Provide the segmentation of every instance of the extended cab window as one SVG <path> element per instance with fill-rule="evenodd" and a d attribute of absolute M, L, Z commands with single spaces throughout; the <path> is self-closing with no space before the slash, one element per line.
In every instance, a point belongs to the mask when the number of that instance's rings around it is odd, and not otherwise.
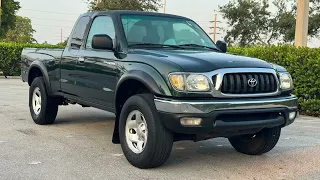
<path fill-rule="evenodd" d="M 86 29 L 90 20 L 90 17 L 86 16 L 81 18 L 80 18 L 73 32 L 71 40 L 71 45 L 72 49 L 80 49 L 80 48 L 82 45 L 85 32 Z"/>
<path fill-rule="evenodd" d="M 92 43 L 93 37 L 94 35 L 103 34 L 109 35 L 114 41 L 115 37 L 115 30 L 113 22 L 111 18 L 107 16 L 98 16 L 100 17 L 96 17 L 93 22 L 89 33 L 87 41 L 86 48 L 92 48 Z"/>

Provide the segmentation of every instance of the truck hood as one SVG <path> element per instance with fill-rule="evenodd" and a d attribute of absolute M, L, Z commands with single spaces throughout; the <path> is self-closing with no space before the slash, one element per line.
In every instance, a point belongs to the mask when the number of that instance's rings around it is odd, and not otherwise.
<path fill-rule="evenodd" d="M 181 67 L 185 72 L 207 72 L 212 71 L 223 68 L 274 68 L 271 64 L 265 61 L 259 59 L 242 56 L 216 52 L 210 51 L 188 50 L 154 50 L 136 49 L 133 54 L 144 56 L 153 57 L 153 59 L 160 59 L 163 61 L 170 61 L 170 63 L 174 63 Z"/>

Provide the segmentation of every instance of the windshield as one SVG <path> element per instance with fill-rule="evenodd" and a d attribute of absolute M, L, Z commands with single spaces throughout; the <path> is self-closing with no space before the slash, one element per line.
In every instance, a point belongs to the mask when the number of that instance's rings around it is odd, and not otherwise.
<path fill-rule="evenodd" d="M 216 48 L 215 44 L 211 40 L 203 30 L 195 23 L 186 19 L 155 16 L 135 15 L 122 15 L 121 18 L 123 26 L 127 41 L 129 46 L 140 45 L 167 45 L 170 47 L 177 46 L 190 45 L 196 45 L 192 47 L 202 47 Z"/>

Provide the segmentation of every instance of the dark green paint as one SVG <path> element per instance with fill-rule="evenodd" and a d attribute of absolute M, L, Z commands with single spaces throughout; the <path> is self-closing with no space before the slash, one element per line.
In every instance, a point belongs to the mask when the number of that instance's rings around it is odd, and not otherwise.
<path fill-rule="evenodd" d="M 172 72 L 207 72 L 222 68 L 235 68 L 239 67 L 250 68 L 278 68 L 279 71 L 283 71 L 283 67 L 273 66 L 266 62 L 258 59 L 205 50 L 161 48 L 155 48 L 151 49 L 143 48 L 138 49 L 128 48 L 120 20 L 120 15 L 125 14 L 138 14 L 153 15 L 189 19 L 177 16 L 154 13 L 123 11 L 108 11 L 110 12 L 90 13 L 82 15 L 79 19 L 84 16 L 90 16 L 90 22 L 86 28 L 84 39 L 86 39 L 91 22 L 96 16 L 105 15 L 110 16 L 113 20 L 117 38 L 115 42 L 116 46 L 113 51 L 86 49 L 82 46 L 79 50 L 70 48 L 70 39 L 65 49 L 33 49 L 27 48 L 23 50 L 22 56 L 24 71 L 33 64 L 38 64 L 38 68 L 48 77 L 46 80 L 53 94 L 58 95 L 63 95 L 73 99 L 77 99 L 81 102 L 87 102 L 87 104 L 96 104 L 97 107 L 105 107 L 105 109 L 114 112 L 115 108 L 114 101 L 117 89 L 125 80 L 137 78 L 157 95 L 165 97 L 205 97 L 206 95 L 194 93 L 181 93 L 174 90 L 170 84 L 168 74 Z M 27 81 L 27 75 L 25 72 L 22 79 Z M 79 57 L 84 58 L 83 62 L 79 62 Z"/>

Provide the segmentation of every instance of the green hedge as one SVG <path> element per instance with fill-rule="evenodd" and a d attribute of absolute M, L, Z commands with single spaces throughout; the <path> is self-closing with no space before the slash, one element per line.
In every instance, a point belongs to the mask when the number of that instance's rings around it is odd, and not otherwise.
<path fill-rule="evenodd" d="M 285 67 L 291 74 L 293 78 L 294 84 L 294 94 L 298 97 L 301 108 L 303 114 L 318 116 L 320 116 L 320 48 L 315 49 L 313 48 L 297 48 L 292 46 L 282 45 L 284 46 L 278 45 L 280 46 L 275 46 L 261 47 L 257 46 L 253 47 L 230 47 L 228 51 L 231 53 L 236 54 L 262 59 L 279 65 Z"/>
<path fill-rule="evenodd" d="M 294 94 L 298 97 L 302 112 L 304 114 L 320 116 L 320 48 L 316 49 L 308 48 L 296 48 L 292 46 L 275 46 L 261 47 L 257 46 L 251 47 L 230 47 L 228 51 L 231 53 L 262 59 L 277 64 L 286 68 L 292 75 L 294 82 Z M 30 44 L 16 44 L 0 43 L 0 70 L 6 75 L 20 75 L 20 58 L 21 52 L 24 47 L 47 48 L 64 48 L 59 46 Z"/>
<path fill-rule="evenodd" d="M 60 48 L 62 47 L 51 45 L 31 44 L 24 44 L 6 43 L 0 42 L 0 72 L 1 72 L 6 76 L 19 76 L 20 74 L 20 65 L 21 55 L 22 49 L 25 47 L 38 48 Z"/>

